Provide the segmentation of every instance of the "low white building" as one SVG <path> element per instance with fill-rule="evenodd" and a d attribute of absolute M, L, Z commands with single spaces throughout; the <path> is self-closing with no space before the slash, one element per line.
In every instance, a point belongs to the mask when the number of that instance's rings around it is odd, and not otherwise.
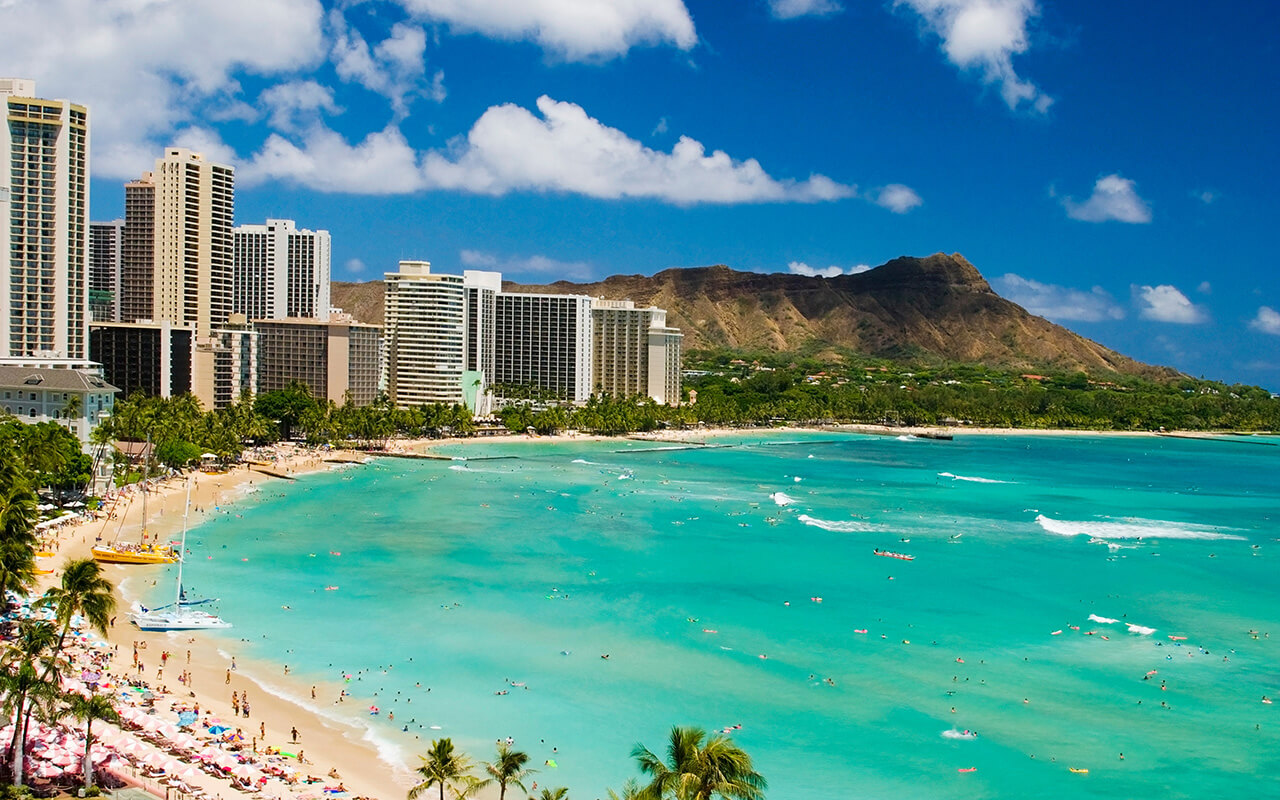
<path fill-rule="evenodd" d="M 91 369 L 34 367 L 21 365 L 0 365 L 0 409 L 26 424 L 38 424 L 51 421 L 63 426 L 79 439 L 83 451 L 93 455 L 89 439 L 91 431 L 112 414 L 115 396 L 119 390 Z M 110 484 L 111 459 L 103 459 L 95 479 L 95 491 Z"/>

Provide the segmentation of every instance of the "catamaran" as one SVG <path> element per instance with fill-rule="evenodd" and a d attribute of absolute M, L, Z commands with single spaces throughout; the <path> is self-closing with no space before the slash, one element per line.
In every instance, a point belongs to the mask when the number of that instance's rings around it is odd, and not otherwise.
<path fill-rule="evenodd" d="M 139 606 L 140 610 L 132 614 L 132 620 L 135 626 L 144 631 L 172 631 L 222 629 L 231 627 L 231 624 L 212 614 L 192 607 L 213 601 L 212 599 L 196 600 L 189 600 L 186 596 L 182 583 L 183 558 L 178 558 L 178 564 L 175 601 L 170 604 L 152 609 Z M 180 553 L 185 554 L 185 544 L 190 503 L 191 482 L 188 478 L 186 507 L 184 511 Z"/>
<path fill-rule="evenodd" d="M 141 541 L 137 543 L 120 542 L 118 538 L 120 530 L 123 526 L 124 513 L 121 514 L 121 521 L 116 533 L 117 538 L 109 543 L 100 542 L 92 547 L 92 557 L 97 561 L 105 563 L 130 564 L 165 564 L 179 562 L 180 554 L 169 544 L 163 544 L 159 542 L 147 543 L 147 491 L 143 488 L 143 525 Z M 150 442 L 149 436 L 147 443 L 149 454 Z"/>

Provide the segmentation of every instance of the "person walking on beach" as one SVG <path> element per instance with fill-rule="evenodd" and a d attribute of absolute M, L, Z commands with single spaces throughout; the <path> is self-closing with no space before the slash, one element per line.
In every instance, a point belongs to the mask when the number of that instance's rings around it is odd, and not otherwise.
<path fill-rule="evenodd" d="M 292 743 L 297 743 L 298 739 L 298 731 L 295 725 L 291 730 Z"/>
<path fill-rule="evenodd" d="M 231 677 L 230 670 L 226 671 L 225 683 L 226 685 L 230 685 L 231 681 Z"/>

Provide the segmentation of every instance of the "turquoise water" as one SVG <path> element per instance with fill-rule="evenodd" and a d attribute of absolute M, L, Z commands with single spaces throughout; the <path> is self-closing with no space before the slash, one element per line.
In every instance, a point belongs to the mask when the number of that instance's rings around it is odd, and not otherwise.
<path fill-rule="evenodd" d="M 1280 447 L 1172 439 L 966 436 L 947 442 L 853 435 L 792 434 L 724 439 L 734 447 L 676 449 L 640 442 L 467 446 L 467 463 L 384 459 L 360 468 L 276 483 L 191 533 L 188 587 L 223 598 L 219 611 L 237 626 L 221 637 L 245 668 L 277 681 L 283 663 L 300 685 L 319 684 L 321 706 L 370 724 L 390 758 L 410 758 L 444 735 L 479 759 L 492 758 L 493 740 L 510 736 L 541 766 L 539 785 L 568 785 L 576 798 L 598 797 L 636 773 L 628 753 L 638 741 L 660 752 L 670 725 L 729 728 L 770 782 L 770 798 L 1080 798 L 1276 796 L 1280 754 L 1280 705 L 1263 705 L 1262 695 L 1279 696 Z M 913 554 L 912 562 L 874 556 L 874 547 Z M 977 739 L 949 738 L 969 728 Z"/>

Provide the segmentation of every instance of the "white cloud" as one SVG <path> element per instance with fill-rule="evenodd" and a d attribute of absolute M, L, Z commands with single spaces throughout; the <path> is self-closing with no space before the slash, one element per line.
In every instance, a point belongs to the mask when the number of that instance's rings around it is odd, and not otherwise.
<path fill-rule="evenodd" d="M 547 276 L 553 280 L 589 280 L 593 278 L 593 269 L 590 263 L 581 261 L 563 261 L 540 255 L 521 257 L 510 256 L 502 257 L 487 252 L 465 249 L 460 252 L 460 259 L 464 266 L 511 274 Z"/>
<path fill-rule="evenodd" d="M 314 81 L 308 80 L 286 82 L 269 87 L 260 94 L 259 101 L 269 112 L 270 125 L 279 130 L 290 131 L 298 129 L 306 122 L 314 122 L 321 112 L 339 113 L 340 109 L 335 102 L 333 90 Z"/>
<path fill-rule="evenodd" d="M 874 203 L 897 214 L 903 214 L 918 206 L 922 205 L 923 201 L 915 191 L 909 187 L 901 184 L 890 184 L 874 192 Z"/>
<path fill-rule="evenodd" d="M 225 108 L 240 88 L 233 76 L 242 72 L 262 76 L 288 74 L 316 65 L 323 57 L 322 9 L 318 0 L 186 0 L 180 3 L 131 0 L 12 0 L 4 5 L 0 27 L 0 49 L 9 72 L 36 79 L 40 96 L 62 98 L 89 105 L 93 137 L 93 170 L 98 177 L 134 177 L 150 167 L 175 130 L 198 121 L 203 106 L 213 101 Z M 32 36 L 31 31 L 56 31 L 56 35 Z"/>
<path fill-rule="evenodd" d="M 1208 295 L 1212 293 L 1212 286 L 1210 282 L 1206 280 L 1207 281 L 1203 281 L 1198 285 L 1197 290 L 1199 293 Z"/>
<path fill-rule="evenodd" d="M 209 161 L 235 167 L 238 159 L 233 149 L 222 141 L 218 133 L 212 129 L 201 126 L 188 126 L 177 131 L 168 138 L 167 146 L 182 147 L 200 153 Z M 163 154 L 157 150 L 151 157 L 150 169 L 154 164 L 154 159 Z"/>
<path fill-rule="evenodd" d="M 683 136 L 670 153 L 652 150 L 613 128 L 606 127 L 575 104 L 555 101 L 544 96 L 537 101 L 543 118 L 512 104 L 490 107 L 464 138 L 458 138 L 444 151 L 415 152 L 394 123 L 353 146 L 332 129 L 316 124 L 294 140 L 275 133 L 240 171 L 240 180 L 248 186 L 269 179 L 286 180 L 322 191 L 370 194 L 395 194 L 429 190 L 453 190 L 498 196 L 517 191 L 563 192 L 609 199 L 646 198 L 674 204 L 831 201 L 853 196 L 856 190 L 818 174 L 803 181 L 771 178 L 754 158 L 738 162 L 720 150 L 708 154 L 699 142 Z"/>
<path fill-rule="evenodd" d="M 1091 222 L 1117 221 L 1129 223 L 1149 223 L 1153 217 L 1150 208 L 1137 193 L 1135 181 L 1113 174 L 1097 179 L 1091 197 L 1081 203 L 1069 197 L 1063 199 L 1062 203 L 1069 217 L 1076 220 Z"/>
<path fill-rule="evenodd" d="M 811 267 L 805 262 L 792 261 L 788 263 L 788 273 L 814 277 L 832 278 L 844 274 L 856 274 L 868 271 L 872 268 L 865 264 L 858 264 L 847 269 L 837 266 L 829 266 L 825 268 Z"/>
<path fill-rule="evenodd" d="M 285 180 L 320 191 L 378 195 L 410 193 L 425 188 L 417 154 L 394 125 L 370 134 L 357 145 L 350 145 L 337 133 L 322 126 L 315 126 L 304 135 L 300 146 L 278 134 L 271 134 L 258 153 L 238 170 L 237 182 L 250 186 L 268 180 Z"/>
<path fill-rule="evenodd" d="M 341 11 L 334 9 L 328 17 L 333 36 L 331 55 L 337 74 L 345 81 L 355 83 L 388 98 L 397 114 L 404 115 L 407 111 L 410 96 L 419 91 L 438 100 L 444 99 L 443 72 L 437 72 L 431 86 L 418 88 L 425 71 L 426 33 L 421 27 L 400 23 L 393 25 L 389 37 L 371 48 L 359 31 L 348 25 Z"/>
<path fill-rule="evenodd" d="M 1034 314 L 1056 321 L 1080 321 L 1095 322 L 1111 319 L 1122 319 L 1126 314 L 1109 293 L 1096 285 L 1087 291 L 1056 285 L 1043 283 L 1010 273 L 996 278 L 992 281 L 1003 296 Z"/>
<path fill-rule="evenodd" d="M 770 202 L 821 202 L 853 196 L 854 189 L 817 174 L 803 181 L 771 178 L 754 158 L 738 162 L 721 150 L 707 154 L 702 143 L 682 135 L 670 153 L 654 150 L 591 117 L 580 106 L 542 96 L 536 102 L 542 118 L 512 103 L 491 107 L 478 120 L 464 139 L 455 141 L 447 153 L 432 151 L 425 156 L 423 168 L 428 186 L 494 195 L 518 191 L 566 192 L 601 198 L 648 198 L 676 204 Z"/>
<path fill-rule="evenodd" d="M 660 118 L 658 122 L 655 126 L 650 135 L 655 136 L 666 133 L 668 130 L 668 121 L 665 116 Z"/>
<path fill-rule="evenodd" d="M 1220 198 L 1220 194 L 1218 192 L 1211 190 L 1206 190 L 1198 192 L 1194 192 L 1193 196 L 1204 204 L 1207 205 L 1214 203 Z"/>
<path fill-rule="evenodd" d="M 1143 319 L 1180 324 L 1196 324 L 1206 322 L 1209 316 L 1202 307 L 1194 304 L 1180 291 L 1172 285 L 1132 286 L 1133 297 L 1139 308 L 1139 314 Z"/>
<path fill-rule="evenodd" d="M 1018 109 L 1024 102 L 1039 113 L 1045 113 L 1054 101 L 1031 82 L 1019 77 L 1012 64 L 1013 57 L 1027 51 L 1029 44 L 1027 28 L 1029 21 L 1040 14 L 1036 0 L 895 0 L 896 5 L 909 7 L 921 17 L 926 29 L 941 38 L 941 47 L 948 60 L 961 69 L 979 71 L 985 83 L 999 85 L 1002 97 L 1010 109 Z"/>
<path fill-rule="evenodd" d="M 344 266 L 347 273 L 355 275 L 362 274 L 366 269 L 366 264 L 360 258 L 351 258 L 346 261 Z"/>
<path fill-rule="evenodd" d="M 1273 309 L 1267 306 L 1263 306 L 1258 309 L 1257 315 L 1249 323 L 1250 329 L 1264 333 L 1280 336 L 1280 313 Z"/>
<path fill-rule="evenodd" d="M 420 18 L 448 23 L 456 32 L 475 32 L 501 39 L 534 41 L 550 53 L 569 61 L 600 60 L 620 56 L 636 45 L 670 43 L 683 50 L 690 50 L 697 42 L 694 24 L 682 0 L 398 0 L 408 11 Z"/>
<path fill-rule="evenodd" d="M 792 19 L 805 16 L 821 16 L 840 12 L 844 8 L 834 0 L 769 0 L 770 11 L 776 19 Z"/>

